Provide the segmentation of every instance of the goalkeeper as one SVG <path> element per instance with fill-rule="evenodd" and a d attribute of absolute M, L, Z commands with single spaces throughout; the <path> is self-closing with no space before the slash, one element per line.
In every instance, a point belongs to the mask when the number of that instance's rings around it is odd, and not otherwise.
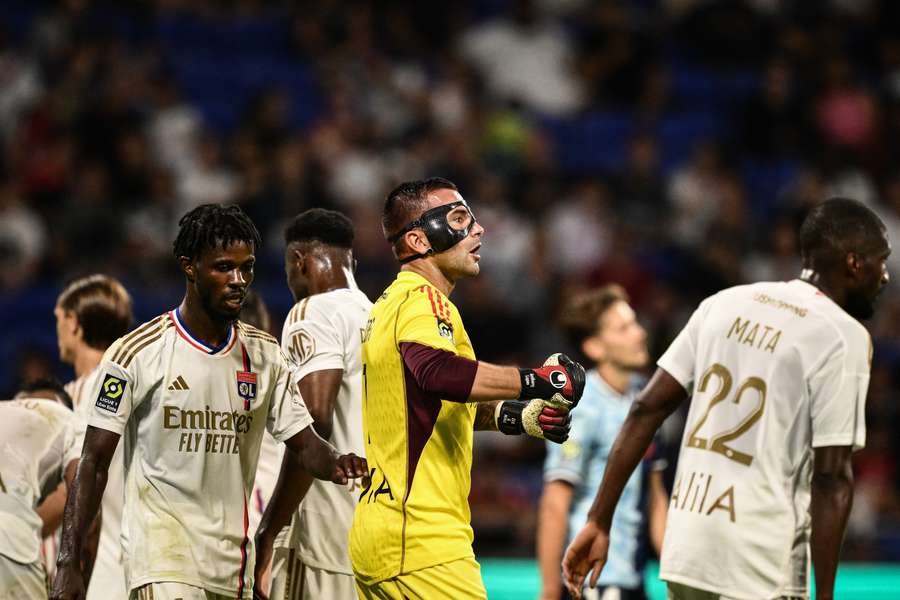
<path fill-rule="evenodd" d="M 401 184 L 387 197 L 382 222 L 384 232 L 402 266 L 399 275 L 373 306 L 363 337 L 363 430 L 371 483 L 361 494 L 350 533 L 350 552 L 360 599 L 483 599 L 487 597 L 473 550 L 468 501 L 472 455 L 473 430 L 497 430 L 510 435 L 525 434 L 561 443 L 568 437 L 571 410 L 584 389 L 585 369 L 563 355 L 554 355 L 543 368 L 529 369 L 497 366 L 475 360 L 474 352 L 458 311 L 448 298 L 457 280 L 478 275 L 483 229 L 452 182 L 438 178 Z"/>

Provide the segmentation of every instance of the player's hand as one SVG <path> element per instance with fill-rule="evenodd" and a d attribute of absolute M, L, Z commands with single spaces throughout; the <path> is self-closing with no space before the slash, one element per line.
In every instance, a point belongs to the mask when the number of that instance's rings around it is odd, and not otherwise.
<path fill-rule="evenodd" d="M 50 600 L 84 600 L 86 592 L 82 572 L 78 567 L 73 565 L 69 566 L 58 565 Z"/>
<path fill-rule="evenodd" d="M 586 376 L 584 367 L 564 354 L 559 353 L 549 356 L 542 367 L 535 369 L 520 369 L 521 389 L 519 399 L 545 399 L 561 408 L 572 409 L 577 405 L 584 391 Z"/>
<path fill-rule="evenodd" d="M 552 404 L 548 400 L 534 399 L 527 401 L 508 401 L 500 403 L 495 412 L 495 418 L 498 430 L 508 435 L 518 435 L 524 433 L 537 438 L 561 444 L 567 440 L 571 426 L 571 416 L 568 410 Z"/>
<path fill-rule="evenodd" d="M 254 572 L 254 579 L 253 596 L 254 600 L 268 600 L 268 590 L 270 589 L 271 563 L 273 558 L 274 538 L 266 533 L 258 533 L 255 540 L 256 560 Z"/>
<path fill-rule="evenodd" d="M 589 584 L 592 588 L 596 586 L 599 577 L 607 558 L 609 543 L 609 533 L 597 525 L 594 521 L 588 521 L 569 546 L 565 553 L 562 566 L 564 582 L 570 593 L 576 600 L 581 598 L 585 580 L 588 574 L 591 573 Z"/>
<path fill-rule="evenodd" d="M 334 472 L 332 476 L 331 481 L 337 484 L 346 484 L 350 479 L 361 478 L 366 478 L 368 475 L 368 466 L 365 458 L 359 457 L 352 453 L 338 456 L 336 462 Z"/>

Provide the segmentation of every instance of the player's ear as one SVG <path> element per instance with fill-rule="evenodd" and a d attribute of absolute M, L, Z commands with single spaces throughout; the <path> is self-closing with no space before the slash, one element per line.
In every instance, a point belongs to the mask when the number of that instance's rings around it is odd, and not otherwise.
<path fill-rule="evenodd" d="M 586 338 L 582 341 L 581 348 L 585 356 L 589 358 L 592 362 L 597 363 L 602 362 L 605 358 L 605 348 L 601 341 L 594 335 Z"/>
<path fill-rule="evenodd" d="M 193 283 L 196 279 L 196 269 L 194 264 L 192 260 L 188 257 L 184 256 L 180 256 L 178 259 L 179 264 L 185 276 L 189 282 Z"/>
<path fill-rule="evenodd" d="M 405 234 L 403 239 L 404 239 L 408 248 L 416 254 L 423 255 L 427 253 L 431 246 L 424 232 L 418 229 L 413 229 Z"/>
<path fill-rule="evenodd" d="M 850 273 L 852 277 L 856 278 L 862 266 L 861 259 L 857 253 L 853 252 L 849 252 L 846 257 L 846 264 L 848 272 Z"/>

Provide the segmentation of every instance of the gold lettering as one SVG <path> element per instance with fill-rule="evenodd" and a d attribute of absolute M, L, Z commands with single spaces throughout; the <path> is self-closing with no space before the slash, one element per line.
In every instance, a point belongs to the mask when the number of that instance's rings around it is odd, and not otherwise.
<path fill-rule="evenodd" d="M 773 354 L 779 341 L 781 336 L 781 330 L 778 330 L 769 342 L 765 345 L 764 351 L 768 351 Z"/>
<path fill-rule="evenodd" d="M 707 516 L 711 514 L 714 510 L 726 510 L 729 514 L 730 520 L 733 524 L 735 522 L 734 501 L 734 490 L 733 486 L 731 486 L 718 497 L 714 503 L 706 513 Z M 727 505 L 722 501 L 728 499 L 728 503 Z"/>
<path fill-rule="evenodd" d="M 731 327 L 731 328 L 725 338 L 730 338 L 733 332 L 740 341 L 743 337 L 749 324 L 749 320 L 742 323 L 740 317 L 737 317 Z"/>
<path fill-rule="evenodd" d="M 231 436 L 233 441 L 232 442 L 232 454 L 239 454 L 239 438 L 235 435 L 236 436 Z"/>
<path fill-rule="evenodd" d="M 711 473 L 707 478 L 706 482 L 706 486 L 704 492 L 700 505 L 698 509 L 698 513 L 702 513 L 705 503 L 709 489 L 712 477 Z"/>
<path fill-rule="evenodd" d="M 221 430 L 229 431 L 233 430 L 233 418 L 232 413 L 218 413 L 222 416 L 219 426 Z"/>
<path fill-rule="evenodd" d="M 673 484 L 673 489 L 670 500 L 673 506 L 678 507 L 678 500 L 680 491 L 681 475 L 679 474 L 675 481 L 674 486 Z"/>
<path fill-rule="evenodd" d="M 185 451 L 185 445 L 187 444 L 189 452 L 190 435 L 189 433 L 183 432 L 180 437 L 179 447 L 179 451 Z"/>
<path fill-rule="evenodd" d="M 687 489 L 685 493 L 683 502 L 679 508 L 684 509 L 687 503 L 691 490 L 693 486 L 694 478 L 697 472 L 692 472 L 691 477 L 688 484 Z"/>
<path fill-rule="evenodd" d="M 702 480 L 707 476 L 704 474 L 699 472 L 700 480 L 694 490 L 693 499 L 691 502 L 691 506 L 689 510 L 693 513 L 697 499 L 699 492 L 700 487 L 702 484 Z M 707 480 L 707 489 L 708 487 L 708 478 Z"/>
<path fill-rule="evenodd" d="M 203 411 L 191 411 L 181 410 L 181 427 L 188 429 L 206 429 L 205 420 L 205 415 Z"/>
<path fill-rule="evenodd" d="M 753 346 L 755 342 L 755 338 L 759 328 L 759 324 L 755 323 L 750 331 L 747 335 L 742 341 L 742 343 Z"/>
<path fill-rule="evenodd" d="M 164 406 L 164 429 L 171 429 L 178 428 L 178 418 L 176 412 L 179 409 L 172 407 L 168 406 Z"/>

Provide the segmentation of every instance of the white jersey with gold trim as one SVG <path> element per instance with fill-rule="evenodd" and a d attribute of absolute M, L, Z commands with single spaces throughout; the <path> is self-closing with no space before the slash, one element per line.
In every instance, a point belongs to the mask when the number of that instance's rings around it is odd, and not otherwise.
<path fill-rule="evenodd" d="M 123 444 L 118 444 L 109 466 L 106 486 L 101 503 L 101 528 L 96 557 L 86 595 L 86 600 L 102 600 L 113 597 L 126 597 L 128 592 L 126 588 L 121 539 L 121 526 L 124 503 L 124 481 Z M 99 366 L 66 385 L 75 406 L 74 432 L 76 437 L 66 464 L 80 458 L 88 420 L 93 408 L 91 393 L 97 389 L 101 371 Z"/>
<path fill-rule="evenodd" d="M 661 562 L 661 578 L 734 598 L 755 600 L 808 594 L 810 520 L 809 511 L 813 448 L 828 446 L 865 446 L 864 414 L 872 347 L 867 330 L 815 287 L 798 279 L 788 282 L 766 282 L 727 289 L 703 301 L 658 364 L 686 388 L 693 390 L 669 511 Z"/>
<path fill-rule="evenodd" d="M 154 582 L 180 582 L 232 597 L 251 598 L 254 551 L 248 528 L 248 503 L 256 468 L 262 434 L 266 428 L 281 443 L 313 423 L 299 395 L 285 358 L 273 336 L 237 321 L 220 347 L 211 348 L 187 330 L 177 309 L 153 319 L 116 341 L 107 351 L 100 366 L 101 375 L 94 390 L 89 425 L 123 435 L 125 478 L 125 505 L 122 524 L 122 542 L 129 590 Z"/>
<path fill-rule="evenodd" d="M 282 347 L 289 360 L 296 381 L 315 371 L 338 369 L 343 371 L 341 386 L 334 406 L 332 435 L 329 441 L 342 453 L 352 452 L 364 457 L 361 402 L 362 396 L 362 368 L 360 354 L 362 336 L 372 304 L 359 289 L 342 288 L 303 299 L 289 312 L 283 328 Z M 361 480 L 352 480 L 347 486 L 339 486 L 329 482 L 314 481 L 292 522 L 289 535 L 279 537 L 278 546 L 296 549 L 299 559 L 312 567 L 349 575 L 353 574 L 349 558 L 348 540 Z"/>
<path fill-rule="evenodd" d="M 22 564 L 40 562 L 42 520 L 35 510 L 42 498 L 53 491 L 62 480 L 65 459 L 74 440 L 72 429 L 72 411 L 57 402 L 45 399 L 28 398 L 0 402 L 0 555 Z"/>

